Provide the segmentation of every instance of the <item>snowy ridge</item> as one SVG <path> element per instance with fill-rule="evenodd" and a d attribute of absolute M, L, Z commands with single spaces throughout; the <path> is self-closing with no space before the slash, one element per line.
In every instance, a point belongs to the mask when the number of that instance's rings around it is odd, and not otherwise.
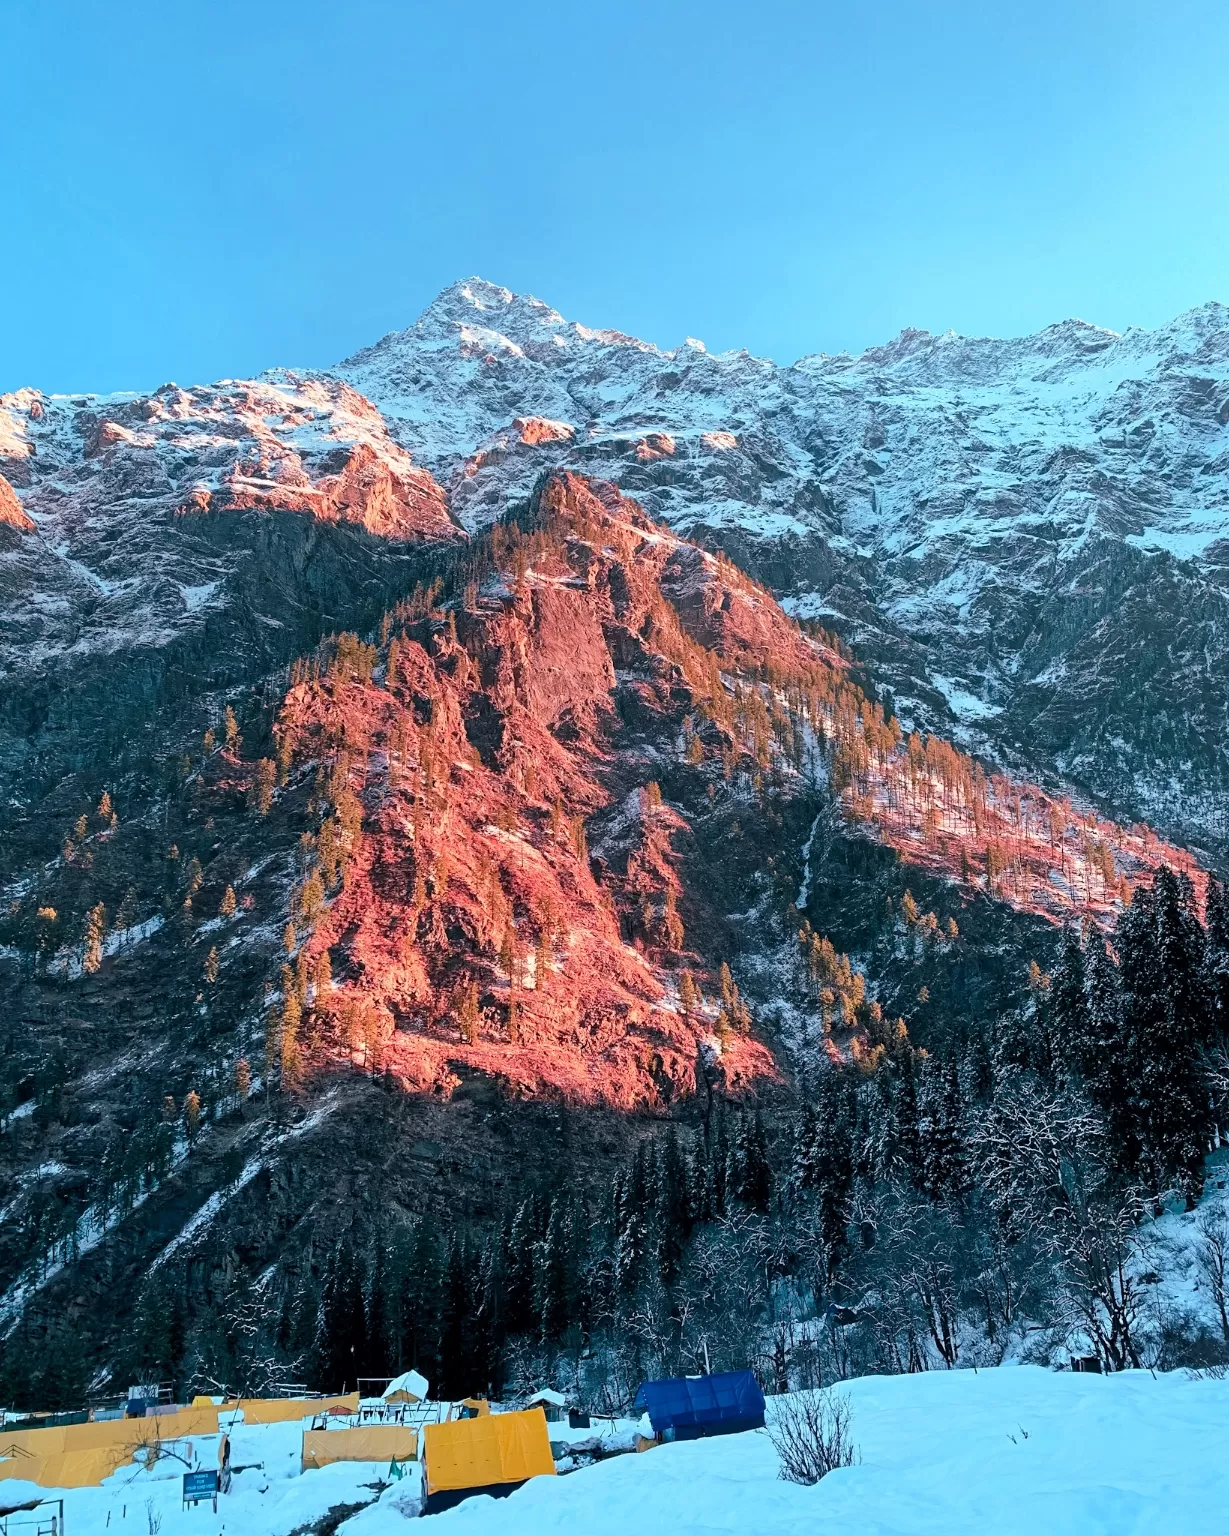
<path fill-rule="evenodd" d="M 1226 845 L 1229 756 L 1229 308 L 1211 302 L 1154 331 L 1115 333 L 1072 319 L 1028 337 L 999 340 L 911 330 L 856 357 L 815 355 L 785 368 L 743 352 L 711 353 L 691 338 L 671 349 L 569 320 L 543 302 L 472 277 L 443 291 L 415 322 L 325 371 L 272 370 L 259 379 L 135 396 L 47 398 L 28 388 L 0 398 L 0 471 L 15 489 L 14 514 L 0 529 L 0 591 L 13 618 L 0 639 L 0 659 L 15 675 L 127 651 L 156 649 L 233 613 L 273 634 L 286 615 L 236 591 L 245 553 L 199 535 L 216 510 L 287 511 L 322 521 L 355 522 L 378 537 L 448 539 L 483 526 L 525 497 L 544 471 L 565 467 L 612 480 L 675 529 L 721 545 L 770 585 L 794 613 L 838 628 L 891 691 L 904 723 L 951 736 L 1002 765 L 1076 786 L 1118 817 L 1148 819 L 1207 846 Z"/>

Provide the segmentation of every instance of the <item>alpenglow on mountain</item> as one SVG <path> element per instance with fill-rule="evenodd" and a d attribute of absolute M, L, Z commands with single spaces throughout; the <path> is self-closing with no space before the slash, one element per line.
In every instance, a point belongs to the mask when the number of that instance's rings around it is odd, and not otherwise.
<path fill-rule="evenodd" d="M 1193 1248 L 1146 1254 L 1143 1213 L 1216 1187 L 1203 1155 L 1229 1131 L 1229 903 L 1225 893 L 1229 312 L 1211 305 L 1156 333 L 1116 336 L 1074 322 L 1004 343 L 909 333 L 858 358 L 807 358 L 791 367 L 591 330 L 476 278 L 443 292 L 414 326 L 335 366 L 104 397 L 16 392 L 0 398 L 0 1402 L 69 1409 L 119 1382 L 173 1380 L 188 1393 L 421 1367 L 451 1398 L 570 1375 L 588 1402 L 631 1404 L 627 1384 L 712 1363 L 816 1375 L 1095 1353 L 1106 1367 L 1215 1360 L 1229 1321 L 1190 1285 Z M 1065 1199 L 1069 1162 L 1089 1198 Z"/>
<path fill-rule="evenodd" d="M 779 594 L 789 611 L 836 629 L 870 666 L 904 722 L 945 732 L 995 761 L 1091 796 L 1111 815 L 1149 820 L 1175 836 L 1223 850 L 1229 771 L 1229 609 L 1229 309 L 1211 303 L 1156 331 L 1115 334 L 1072 320 L 1024 339 L 998 341 L 911 331 L 860 356 L 815 356 L 783 368 L 744 353 L 710 354 L 694 340 L 672 351 L 567 321 L 544 304 L 474 278 L 445 290 L 414 324 L 321 374 L 276 370 L 255 381 L 184 390 L 168 386 L 148 398 L 5 396 L 0 420 L 0 461 L 18 496 L 7 519 L 5 669 L 16 688 L 59 656 L 86 670 L 125 633 L 145 648 L 165 644 L 244 591 L 245 570 L 205 549 L 186 550 L 165 510 L 193 502 L 266 504 L 297 490 L 301 506 L 371 528 L 478 529 L 526 496 L 544 470 L 564 467 L 611 480 L 669 526 L 725 551 Z"/>

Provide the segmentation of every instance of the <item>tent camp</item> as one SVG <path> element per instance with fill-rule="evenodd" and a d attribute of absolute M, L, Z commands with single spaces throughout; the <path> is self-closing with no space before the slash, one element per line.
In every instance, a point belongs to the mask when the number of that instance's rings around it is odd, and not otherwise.
<path fill-rule="evenodd" d="M 425 1513 L 432 1514 L 452 1507 L 471 1495 L 482 1493 L 497 1497 L 511 1493 L 531 1477 L 555 1474 L 545 1419 L 540 1408 L 522 1411 L 482 1416 L 425 1426 L 422 1452 L 426 1496 Z"/>
<path fill-rule="evenodd" d="M 429 1384 L 426 1378 L 415 1370 L 409 1370 L 391 1380 L 382 1395 L 382 1401 L 386 1403 L 415 1403 L 425 1401 L 428 1394 Z"/>
<path fill-rule="evenodd" d="M 737 1371 L 711 1375 L 670 1379 L 642 1383 L 635 1400 L 634 1410 L 648 1414 L 655 1436 L 661 1440 L 686 1440 L 759 1428 L 764 1426 L 765 1403 L 761 1389 L 750 1371 Z"/>

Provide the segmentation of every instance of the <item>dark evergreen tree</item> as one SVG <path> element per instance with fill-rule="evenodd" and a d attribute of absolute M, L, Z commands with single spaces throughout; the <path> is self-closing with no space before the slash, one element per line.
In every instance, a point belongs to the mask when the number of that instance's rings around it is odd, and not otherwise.
<path fill-rule="evenodd" d="M 533 1330 L 536 1322 L 535 1299 L 535 1253 L 537 1238 L 532 1202 L 526 1200 L 518 1207 L 507 1235 L 504 1268 L 505 1279 L 504 1308 L 506 1328 L 509 1334 L 525 1334 Z"/>
<path fill-rule="evenodd" d="M 908 1179 L 920 1185 L 924 1175 L 919 1126 L 919 1111 L 916 1080 L 912 1054 L 904 1057 L 894 1096 L 892 1128 L 892 1159 Z"/>
<path fill-rule="evenodd" d="M 561 1192 L 552 1200 L 545 1234 L 540 1242 L 537 1263 L 537 1310 L 543 1336 L 548 1341 L 558 1341 L 570 1325 L 576 1308 L 577 1271 L 571 1201 Z"/>
<path fill-rule="evenodd" d="M 964 1144 L 964 1104 L 956 1058 L 954 1054 L 948 1057 L 940 1068 L 928 1073 L 926 1131 L 922 1138 L 922 1153 L 926 1191 L 932 1199 L 962 1201 L 969 1188 L 966 1154 Z"/>
<path fill-rule="evenodd" d="M 1061 961 L 1055 971 L 1044 1007 L 1049 1035 L 1053 1043 L 1056 1056 L 1086 1082 L 1095 1072 L 1099 1064 L 1087 994 L 1083 946 L 1075 929 L 1069 926 L 1065 932 Z"/>
<path fill-rule="evenodd" d="M 317 1334 L 312 1362 L 313 1384 L 319 1391 L 336 1392 L 353 1389 L 366 1361 L 368 1346 L 366 1309 L 360 1272 L 349 1240 L 345 1239 L 336 1250 L 327 1272 L 321 1294 Z"/>
<path fill-rule="evenodd" d="M 1214 1036 L 1213 1008 L 1207 992 L 1204 934 L 1194 909 L 1193 894 L 1169 869 L 1160 869 L 1150 890 L 1140 890 L 1118 927 L 1124 1067 L 1123 1151 L 1129 1166 L 1144 1167 L 1158 1182 L 1178 1176 L 1193 1195 L 1202 1185 L 1201 1164 L 1212 1130 L 1210 1101 L 1201 1055 Z"/>
<path fill-rule="evenodd" d="M 505 1279 L 504 1250 L 498 1236 L 484 1244 L 478 1266 L 478 1304 L 474 1319 L 473 1336 L 473 1350 L 475 1377 L 491 1397 L 498 1399 L 503 1393 L 505 1369 L 504 1358 L 505 1329 L 503 1301 Z"/>
<path fill-rule="evenodd" d="M 1206 975 L 1205 982 L 1213 1014 L 1212 1027 L 1214 1038 L 1222 1042 L 1229 1036 L 1229 895 L 1224 884 L 1214 877 L 1209 877 L 1205 906 L 1206 918 Z"/>
<path fill-rule="evenodd" d="M 486 1382 L 481 1377 L 477 1358 L 475 1317 L 479 1296 L 477 1266 L 462 1236 L 454 1234 L 448 1249 L 444 1272 L 440 1326 L 439 1371 L 441 1397 L 454 1400 L 485 1390 Z"/>

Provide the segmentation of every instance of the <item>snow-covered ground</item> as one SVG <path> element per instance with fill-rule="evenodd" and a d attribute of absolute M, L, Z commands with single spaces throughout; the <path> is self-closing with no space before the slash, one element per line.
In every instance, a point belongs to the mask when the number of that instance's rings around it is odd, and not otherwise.
<path fill-rule="evenodd" d="M 1092 1536 L 1097 1533 L 1155 1532 L 1175 1536 L 1225 1531 L 1229 1505 L 1229 1382 L 1135 1373 L 1105 1378 L 1021 1367 L 856 1380 L 847 1386 L 861 1462 L 808 1489 L 780 1481 L 776 1454 L 766 1432 L 661 1447 L 648 1453 L 617 1458 L 567 1477 L 535 1480 L 506 1500 L 476 1499 L 439 1518 L 448 1536 L 548 1536 L 552 1532 L 618 1536 L 631 1532 L 750 1532 L 760 1536 L 853 1536 L 1013 1536 Z M 395 1525 L 373 1512 L 362 1517 L 362 1536 L 395 1536 Z"/>
<path fill-rule="evenodd" d="M 444 1536 L 550 1536 L 626 1536 L 630 1532 L 702 1533 L 743 1531 L 768 1536 L 856 1533 L 860 1536 L 1089 1536 L 1146 1532 L 1182 1536 L 1225 1531 L 1229 1499 L 1229 1381 L 1141 1372 L 1102 1378 L 1019 1367 L 860 1379 L 846 1384 L 860 1463 L 807 1488 L 783 1482 L 769 1435 L 762 1431 L 619 1456 L 566 1476 L 536 1479 L 506 1499 L 476 1498 L 436 1519 Z M 368 1504 L 340 1527 L 341 1536 L 399 1536 L 416 1504 L 418 1468 L 378 1494 L 388 1468 L 371 1463 L 341 1464 L 299 1474 L 300 1424 L 237 1428 L 232 1437 L 232 1465 L 245 1466 L 215 1514 L 207 1503 L 184 1511 L 180 1506 L 182 1463 L 165 1459 L 150 1471 L 122 1468 L 102 1487 L 65 1493 L 65 1526 L 71 1536 L 284 1536 L 310 1525 L 340 1505 Z M 47 1492 L 12 1480 L 0 1483 L 0 1505 Z M 216 1465 L 216 1437 L 192 1441 L 200 1467 Z"/>

